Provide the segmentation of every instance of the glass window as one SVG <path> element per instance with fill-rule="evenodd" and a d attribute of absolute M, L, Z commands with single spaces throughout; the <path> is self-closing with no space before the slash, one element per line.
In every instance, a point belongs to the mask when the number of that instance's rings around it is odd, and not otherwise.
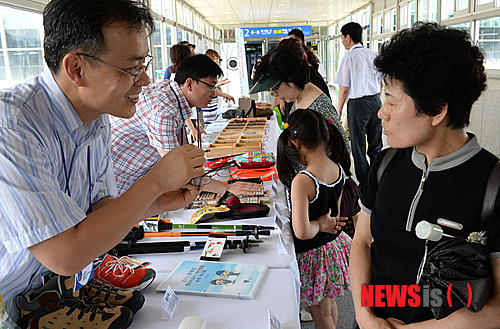
<path fill-rule="evenodd" d="M 384 15 L 384 30 L 386 31 L 390 30 L 391 25 L 390 12 L 386 12 Z"/>
<path fill-rule="evenodd" d="M 414 25 L 416 21 L 415 8 L 415 1 L 413 1 L 409 3 L 409 12 L 408 10 L 409 18 L 409 22 L 410 26 L 412 26 Z"/>
<path fill-rule="evenodd" d="M 379 33 L 382 34 L 383 32 L 383 15 L 382 13 L 378 15 Z"/>
<path fill-rule="evenodd" d="M 178 42 L 186 40 L 185 35 L 185 33 L 183 29 L 179 28 L 178 29 Z"/>
<path fill-rule="evenodd" d="M 42 48 L 41 31 L 42 19 L 40 15 L 30 13 L 26 13 L 18 10 L 12 10 L 6 9 L 2 11 L 2 16 L 5 32 L 6 43 L 8 48 Z"/>
<path fill-rule="evenodd" d="M 445 19 L 453 17 L 455 9 L 454 10 L 455 1 L 453 0 L 441 0 L 441 19 Z"/>
<path fill-rule="evenodd" d="M 477 5 L 482 5 L 484 4 L 491 3 L 494 1 L 492 0 L 477 0 Z"/>
<path fill-rule="evenodd" d="M 41 50 L 17 51 L 8 51 L 9 66 L 11 73 L 12 79 L 15 80 L 23 81 L 40 74 L 44 70 L 43 61 L 43 56 Z"/>
<path fill-rule="evenodd" d="M 428 1 L 426 0 L 419 0 L 419 8 L 418 19 L 421 20 L 427 20 L 428 18 Z"/>
<path fill-rule="evenodd" d="M 165 24 L 165 35 L 166 45 L 172 45 L 178 42 L 175 40 L 173 40 L 173 36 L 175 36 L 174 28 L 173 26 L 169 24 Z"/>
<path fill-rule="evenodd" d="M 192 29 L 193 27 L 193 12 L 188 6 L 184 6 L 183 10 L 184 16 L 184 25 L 188 28 Z"/>
<path fill-rule="evenodd" d="M 42 47 L 43 29 L 42 15 L 22 11 L 0 6 L 0 13 L 3 27 L 0 31 L 1 38 L 0 47 L 0 88 L 7 87 L 24 81 L 40 74 L 44 69 L 43 51 Z"/>
<path fill-rule="evenodd" d="M 177 2 L 177 21 L 178 24 L 185 25 L 183 11 L 183 4 L 179 2 Z"/>
<path fill-rule="evenodd" d="M 161 0 L 151 0 L 151 10 L 157 13 L 161 13 Z"/>
<path fill-rule="evenodd" d="M 471 26 L 470 22 L 466 22 L 468 23 L 457 24 L 455 25 L 451 25 L 448 27 L 453 28 L 460 29 L 465 31 L 469 33 L 470 35 L 470 26 Z"/>
<path fill-rule="evenodd" d="M 500 69 L 500 17 L 488 18 L 490 19 L 480 20 L 477 22 L 477 26 L 478 46 L 484 50 L 486 54 L 486 58 L 485 67 L 488 69 Z"/>
<path fill-rule="evenodd" d="M 164 0 L 162 1 L 163 7 L 163 15 L 167 18 L 171 20 L 175 20 L 175 13 L 174 8 L 175 4 L 175 0 Z"/>
<path fill-rule="evenodd" d="M 456 6 L 456 11 L 464 10 L 468 8 L 469 0 L 455 0 L 457 1 Z"/>
<path fill-rule="evenodd" d="M 391 18 L 392 16 L 391 23 L 391 29 L 392 31 L 396 31 L 396 25 L 397 27 L 396 18 L 397 18 L 396 13 L 396 9 L 392 9 L 391 12 Z"/>
<path fill-rule="evenodd" d="M 163 48 L 164 38 L 162 35 L 162 29 L 160 21 L 155 21 L 155 29 L 153 33 L 153 50 L 152 50 L 154 58 L 153 69 L 155 73 L 155 77 L 151 77 L 154 81 L 158 81 L 158 76 L 161 76 L 164 71 L 164 67 Z"/>
<path fill-rule="evenodd" d="M 407 27 L 408 21 L 408 5 L 406 4 L 400 7 L 400 27 Z"/>
<path fill-rule="evenodd" d="M 379 34 L 378 21 L 377 19 L 378 15 L 377 16 L 373 16 L 373 33 L 374 35 Z M 336 35 L 334 32 L 333 34 L 329 34 L 332 35 Z"/>
<path fill-rule="evenodd" d="M 6 74 L 7 69 L 5 63 L 3 52 L 1 53 L 0 54 L 0 80 L 3 81 L 7 80 L 7 72 Z"/>
<path fill-rule="evenodd" d="M 437 0 L 429 0 L 429 16 L 430 14 L 429 20 L 435 22 L 437 22 L 437 18 L 438 2 Z"/>

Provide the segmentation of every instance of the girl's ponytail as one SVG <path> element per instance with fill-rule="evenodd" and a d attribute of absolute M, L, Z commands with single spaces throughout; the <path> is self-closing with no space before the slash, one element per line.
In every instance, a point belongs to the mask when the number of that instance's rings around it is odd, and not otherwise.
<path fill-rule="evenodd" d="M 326 147 L 327 153 L 331 160 L 341 165 L 347 177 L 352 176 L 350 169 L 351 165 L 350 154 L 347 147 L 346 143 L 341 133 L 338 129 L 333 123 L 333 119 L 325 117 L 325 121 L 327 124 L 329 134 L 329 138 Z"/>
<path fill-rule="evenodd" d="M 290 189 L 292 181 L 296 174 L 296 169 L 298 166 L 298 154 L 297 150 L 295 146 L 291 141 L 292 134 L 293 134 L 289 128 L 286 128 L 280 135 L 278 139 L 277 146 L 277 150 L 276 169 L 277 169 L 279 178 L 283 185 Z M 287 122 L 283 126 L 288 127 Z"/>

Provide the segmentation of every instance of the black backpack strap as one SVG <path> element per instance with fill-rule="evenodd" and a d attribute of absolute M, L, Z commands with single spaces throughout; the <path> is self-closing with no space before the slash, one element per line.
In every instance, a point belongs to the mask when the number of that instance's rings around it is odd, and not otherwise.
<path fill-rule="evenodd" d="M 496 163 L 496 164 L 489 176 L 487 183 L 486 188 L 481 215 L 480 230 L 486 231 L 489 220 L 492 218 L 495 205 L 497 197 L 500 187 L 500 161 Z"/>
<path fill-rule="evenodd" d="M 387 166 L 394 156 L 396 154 L 397 150 L 396 148 L 389 148 L 381 162 L 379 167 L 377 171 L 377 183 L 379 183 L 382 176 Z"/>

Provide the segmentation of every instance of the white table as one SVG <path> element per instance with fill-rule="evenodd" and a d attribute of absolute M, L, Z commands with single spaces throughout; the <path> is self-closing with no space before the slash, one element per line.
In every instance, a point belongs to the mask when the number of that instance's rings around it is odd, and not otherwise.
<path fill-rule="evenodd" d="M 207 329 L 243 329 L 268 328 L 268 309 L 272 312 L 281 323 L 283 329 L 300 329 L 300 322 L 298 316 L 298 270 L 294 252 L 292 236 L 289 227 L 285 225 L 282 233 L 277 229 L 273 230 L 271 236 L 264 236 L 260 238 L 266 241 L 259 247 L 251 247 L 245 254 L 241 249 L 235 250 L 224 250 L 220 261 L 232 263 L 266 264 L 269 268 L 254 300 L 243 300 L 228 298 L 207 297 L 178 294 L 180 301 L 172 320 L 161 320 L 163 310 L 161 303 L 164 293 L 156 291 L 156 287 L 167 278 L 169 274 L 182 259 L 198 260 L 202 250 L 174 253 L 139 255 L 132 255 L 136 260 L 152 262 L 150 266 L 157 271 L 157 278 L 144 292 L 146 299 L 144 306 L 136 315 L 130 328 L 170 328 L 177 329 L 184 316 L 195 315 L 205 318 L 207 322 Z M 241 220 L 229 220 L 216 222 L 233 225 L 248 224 L 274 226 L 275 216 L 275 211 L 271 206 L 271 210 L 267 217 Z M 194 210 L 185 210 L 170 213 L 166 216 L 174 223 L 188 223 Z M 176 238 L 146 238 L 142 242 L 152 242 L 186 240 L 197 241 L 205 238 L 195 238 L 180 237 Z M 284 199 L 280 190 L 280 197 L 274 199 L 279 201 Z M 284 246 L 281 255 L 278 245 Z M 240 239 L 244 237 L 232 237 L 229 239 Z M 266 182 L 266 189 L 272 183 Z M 280 207 L 285 208 L 284 204 L 280 202 Z"/>

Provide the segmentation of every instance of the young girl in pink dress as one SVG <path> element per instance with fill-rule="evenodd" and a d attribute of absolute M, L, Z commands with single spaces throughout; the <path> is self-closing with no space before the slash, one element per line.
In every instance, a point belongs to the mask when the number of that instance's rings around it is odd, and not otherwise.
<path fill-rule="evenodd" d="M 345 219 L 339 217 L 340 200 L 346 175 L 350 175 L 350 157 L 342 135 L 333 124 L 333 120 L 311 110 L 297 110 L 290 115 L 285 129 L 278 138 L 277 159 L 277 168 L 280 181 L 290 190 L 291 214 L 291 223 L 295 248 L 301 279 L 300 303 L 301 308 L 308 307 L 317 329 L 324 328 L 335 328 L 338 314 L 335 298 L 343 295 L 345 290 L 349 290 L 348 262 L 352 239 L 340 229 Z"/>

